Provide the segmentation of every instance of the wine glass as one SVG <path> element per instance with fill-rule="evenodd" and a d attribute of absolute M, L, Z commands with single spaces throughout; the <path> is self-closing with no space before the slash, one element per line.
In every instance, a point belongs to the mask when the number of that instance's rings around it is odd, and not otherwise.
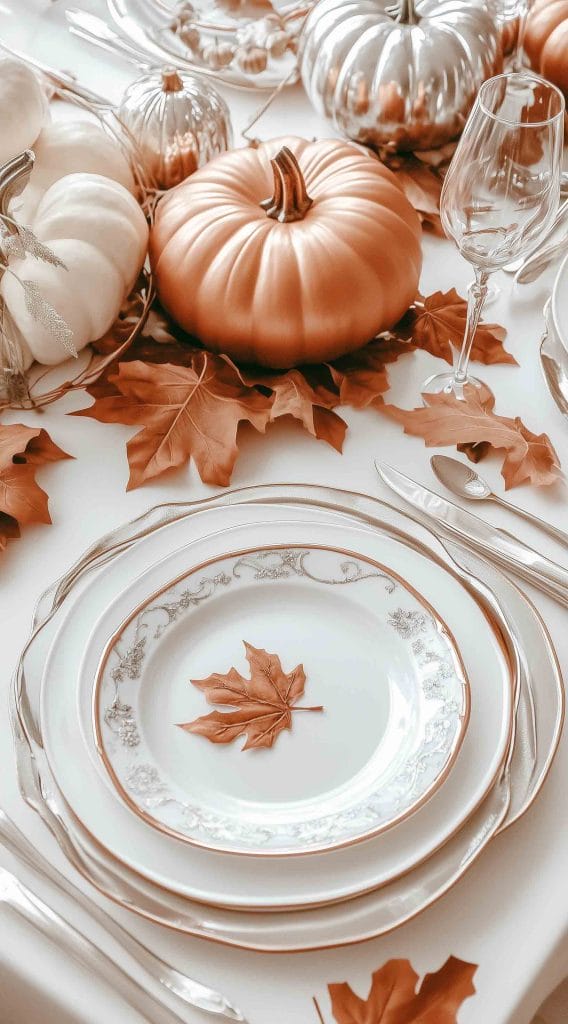
<path fill-rule="evenodd" d="M 465 384 L 482 385 L 467 373 L 471 348 L 487 294 L 489 276 L 509 262 L 530 252 L 552 222 L 559 203 L 563 135 L 564 97 L 556 87 L 530 72 L 498 75 L 486 81 L 481 88 L 445 177 L 440 203 L 441 220 L 445 233 L 454 240 L 461 254 L 474 267 L 475 279 L 469 289 L 466 327 L 461 351 L 452 371 L 436 375 L 427 380 L 422 389 L 424 394 L 448 393 L 462 399 Z"/>
<path fill-rule="evenodd" d="M 497 22 L 503 30 L 513 25 L 515 36 L 507 67 L 510 72 L 518 72 L 522 70 L 524 65 L 524 42 L 528 17 L 534 0 L 492 0 L 492 6 Z"/>

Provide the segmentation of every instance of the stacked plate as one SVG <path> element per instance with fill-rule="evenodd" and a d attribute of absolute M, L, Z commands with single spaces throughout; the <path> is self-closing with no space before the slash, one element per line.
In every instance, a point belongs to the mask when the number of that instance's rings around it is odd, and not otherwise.
<path fill-rule="evenodd" d="M 68 856 L 96 886 L 130 909 L 182 930 L 243 947 L 274 951 L 309 949 L 357 941 L 395 927 L 436 900 L 463 874 L 495 834 L 519 817 L 538 793 L 556 748 L 563 712 L 561 680 L 552 646 L 539 616 L 514 586 L 487 564 L 438 540 L 416 522 L 374 498 L 305 485 L 279 485 L 229 492 L 212 501 L 159 507 L 104 539 L 42 599 L 16 682 L 14 706 L 22 790 L 57 835 Z"/>

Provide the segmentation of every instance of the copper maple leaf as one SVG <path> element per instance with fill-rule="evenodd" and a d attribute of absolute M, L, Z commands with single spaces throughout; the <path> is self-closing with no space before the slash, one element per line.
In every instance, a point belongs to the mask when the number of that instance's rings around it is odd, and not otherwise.
<path fill-rule="evenodd" d="M 467 303 L 453 288 L 446 293 L 436 292 L 427 297 L 418 296 L 410 310 L 394 330 L 402 336 L 411 338 L 415 346 L 445 360 L 451 364 L 453 360 L 452 345 L 456 348 L 461 347 L 465 330 L 467 310 Z M 512 355 L 504 349 L 503 344 L 507 331 L 497 324 L 487 324 L 482 321 L 477 330 L 471 353 L 471 359 L 487 364 L 504 363 L 516 365 L 516 361 Z"/>
<path fill-rule="evenodd" d="M 415 347 L 410 343 L 391 336 L 375 338 L 361 349 L 340 358 L 329 366 L 332 377 L 339 390 L 339 403 L 361 409 L 382 404 L 382 394 L 389 389 L 389 380 L 386 368 L 387 364 L 394 362 L 401 354 L 412 351 Z"/>
<path fill-rule="evenodd" d="M 245 387 L 225 360 L 208 352 L 198 350 L 193 352 L 190 366 L 167 364 L 152 365 L 141 361 L 119 364 L 118 373 L 109 378 L 110 384 L 116 387 L 118 394 L 97 398 L 94 405 L 74 414 L 90 416 L 103 422 L 115 422 L 144 426 L 126 446 L 131 473 L 127 489 L 132 489 L 172 468 L 180 466 L 192 457 L 204 482 L 227 487 L 238 453 L 236 440 L 239 423 L 246 420 L 262 433 L 269 421 L 272 399 L 253 389 Z"/>
<path fill-rule="evenodd" d="M 0 549 L 4 549 L 8 540 L 20 537 L 20 526 L 29 523 L 51 523 L 48 507 L 48 496 L 35 480 L 36 467 L 71 457 L 60 449 L 51 439 L 45 430 L 18 424 L 1 424 L 0 429 Z"/>
<path fill-rule="evenodd" d="M 372 987 L 366 1000 L 356 995 L 347 983 L 328 985 L 334 1019 L 339 1024 L 456 1024 L 458 1012 L 464 1000 L 475 993 L 473 977 L 477 969 L 475 965 L 450 957 L 438 971 L 425 976 L 417 993 L 418 976 L 407 959 L 392 959 L 372 975 Z"/>
<path fill-rule="evenodd" d="M 214 743 L 229 743 L 241 736 L 248 736 L 243 750 L 254 748 L 271 747 L 280 733 L 285 729 L 291 729 L 293 711 L 322 711 L 324 707 L 294 707 L 295 703 L 303 694 L 306 681 L 303 665 L 297 665 L 289 674 L 283 671 L 279 657 L 244 642 L 246 656 L 250 669 L 250 679 L 245 679 L 233 666 L 227 674 L 214 673 L 205 679 L 191 680 L 192 684 L 205 693 L 208 703 L 233 707 L 239 710 L 226 713 L 215 711 L 192 722 L 180 724 L 180 728 L 205 737 Z"/>
<path fill-rule="evenodd" d="M 559 458 L 546 434 L 536 435 L 530 432 L 518 417 L 514 419 L 495 415 L 491 403 L 484 402 L 476 387 L 467 386 L 463 400 L 458 400 L 452 394 L 424 395 L 427 406 L 409 410 L 399 409 L 393 406 L 385 406 L 383 411 L 403 425 L 405 433 L 423 438 L 427 447 L 470 443 L 487 442 L 495 449 L 505 450 L 506 454 L 502 468 L 506 490 L 527 481 L 538 486 L 554 483 L 561 476 Z"/>
<path fill-rule="evenodd" d="M 313 436 L 328 443 L 341 453 L 347 425 L 344 420 L 331 410 L 340 402 L 339 394 L 333 386 L 333 382 L 324 366 L 305 366 L 301 368 L 293 368 L 283 372 L 275 372 L 258 368 L 238 369 L 228 357 L 224 357 L 235 369 L 243 383 L 248 386 L 265 388 L 273 394 L 273 401 L 270 417 L 272 421 L 287 415 L 291 416 L 302 423 L 303 427 Z"/>

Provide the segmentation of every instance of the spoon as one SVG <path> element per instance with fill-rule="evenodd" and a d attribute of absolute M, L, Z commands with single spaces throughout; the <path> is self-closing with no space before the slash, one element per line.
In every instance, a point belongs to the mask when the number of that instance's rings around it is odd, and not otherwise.
<path fill-rule="evenodd" d="M 568 534 L 523 509 L 504 500 L 491 491 L 490 487 L 482 477 L 470 467 L 456 459 L 442 455 L 434 455 L 430 460 L 433 471 L 440 482 L 456 496 L 472 500 L 489 500 L 513 512 L 539 528 L 568 548 Z"/>

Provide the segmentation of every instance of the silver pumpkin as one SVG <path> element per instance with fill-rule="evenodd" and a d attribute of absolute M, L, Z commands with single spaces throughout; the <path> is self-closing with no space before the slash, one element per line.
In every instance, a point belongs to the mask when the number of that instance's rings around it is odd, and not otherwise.
<path fill-rule="evenodd" d="M 400 151 L 439 148 L 460 134 L 481 83 L 502 70 L 502 49 L 499 29 L 485 0 L 400 0 L 393 4 L 391 0 L 320 0 L 308 15 L 300 38 L 299 64 L 304 87 L 317 110 L 332 121 L 337 129 L 348 138 L 378 148 L 389 147 Z"/>
<path fill-rule="evenodd" d="M 210 159 L 230 148 L 232 140 L 230 116 L 227 105 L 214 87 L 207 80 L 170 68 L 150 73 L 135 81 L 126 91 L 118 111 L 119 118 L 126 126 L 135 140 L 146 169 L 159 189 L 168 189 L 178 184 Z"/>

